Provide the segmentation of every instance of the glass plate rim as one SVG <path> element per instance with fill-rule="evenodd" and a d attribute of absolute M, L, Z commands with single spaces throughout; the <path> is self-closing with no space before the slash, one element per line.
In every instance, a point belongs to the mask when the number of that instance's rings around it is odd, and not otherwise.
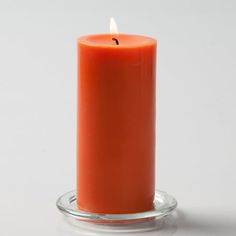
<path fill-rule="evenodd" d="M 78 209 L 72 205 L 76 200 L 76 194 L 74 189 L 65 193 L 59 197 L 56 203 L 57 208 L 65 215 L 71 217 L 75 218 L 79 220 L 98 222 L 104 221 L 105 222 L 111 222 L 128 221 L 144 219 L 155 218 L 161 218 L 170 214 L 177 206 L 177 202 L 175 198 L 167 193 L 163 191 L 159 190 L 155 190 L 154 209 L 149 211 L 133 213 L 119 214 L 108 214 L 102 213 L 86 212 Z"/>

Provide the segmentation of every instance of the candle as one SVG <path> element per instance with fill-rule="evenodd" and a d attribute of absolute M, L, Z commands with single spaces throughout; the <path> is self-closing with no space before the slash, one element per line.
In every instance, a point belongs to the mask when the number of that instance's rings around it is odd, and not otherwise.
<path fill-rule="evenodd" d="M 111 29 L 111 34 L 91 35 L 80 37 L 78 41 L 78 108 L 77 131 L 77 205 L 79 209 L 89 212 L 118 214 L 123 213 L 133 213 L 151 210 L 153 206 L 155 183 L 155 77 L 156 55 L 156 40 L 148 37 L 133 35 L 118 34 Z M 115 23 L 111 21 L 111 27 Z"/>

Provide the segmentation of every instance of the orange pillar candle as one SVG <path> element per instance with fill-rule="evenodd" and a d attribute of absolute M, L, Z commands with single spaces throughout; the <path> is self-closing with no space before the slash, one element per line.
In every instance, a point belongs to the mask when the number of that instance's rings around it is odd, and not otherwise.
<path fill-rule="evenodd" d="M 80 37 L 78 41 L 78 109 L 77 132 L 77 205 L 79 209 L 90 212 L 103 213 L 133 213 L 151 210 L 153 206 L 155 183 L 155 77 L 156 55 L 156 40 L 148 37 L 132 35 L 119 34 L 114 37 L 110 34 L 92 35 Z"/>

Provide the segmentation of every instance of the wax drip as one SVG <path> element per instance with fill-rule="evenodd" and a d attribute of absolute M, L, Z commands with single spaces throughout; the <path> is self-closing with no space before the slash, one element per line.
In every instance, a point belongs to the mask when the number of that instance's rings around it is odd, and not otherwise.
<path fill-rule="evenodd" d="M 112 40 L 115 41 L 116 45 L 119 45 L 119 43 L 118 39 L 117 39 L 113 37 Z"/>

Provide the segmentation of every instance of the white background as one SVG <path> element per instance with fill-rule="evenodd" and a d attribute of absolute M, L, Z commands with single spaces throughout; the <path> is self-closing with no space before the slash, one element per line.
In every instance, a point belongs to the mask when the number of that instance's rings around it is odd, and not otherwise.
<path fill-rule="evenodd" d="M 55 201 L 62 193 L 75 188 L 76 68 L 76 38 L 81 35 L 108 32 L 110 16 L 115 16 L 121 33 L 149 35 L 158 39 L 157 128 L 157 187 L 174 195 L 180 204 L 174 217 L 167 219 L 167 223 L 160 229 L 145 233 L 145 235 L 229 235 L 236 236 L 236 149 L 235 145 L 236 135 L 236 7 L 235 1 L 203 0 L 194 1 L 182 0 L 177 1 L 139 0 L 104 0 L 96 1 L 64 0 L 16 1 L 0 0 L 0 223 L 0 236 L 22 235 L 26 236 L 37 235 L 59 236 L 72 235 L 103 235 L 103 233 L 86 231 L 74 233 L 69 226 L 64 228 L 65 221 L 55 207 Z"/>

